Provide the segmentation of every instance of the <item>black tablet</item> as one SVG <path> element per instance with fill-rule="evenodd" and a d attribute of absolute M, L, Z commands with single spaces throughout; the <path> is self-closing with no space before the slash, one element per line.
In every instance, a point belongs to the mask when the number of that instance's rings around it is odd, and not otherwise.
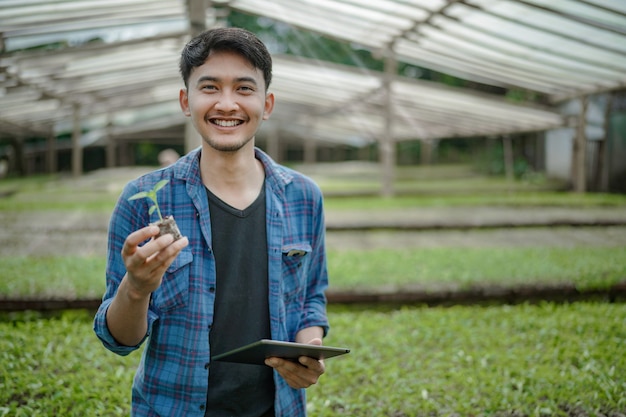
<path fill-rule="evenodd" d="M 321 346 L 290 342 L 263 339 L 256 342 L 244 346 L 212 357 L 212 361 L 221 361 L 263 365 L 265 360 L 270 357 L 278 357 L 297 361 L 300 356 L 305 356 L 317 359 L 325 359 L 349 353 L 350 349 L 346 348 L 326 346 Z"/>

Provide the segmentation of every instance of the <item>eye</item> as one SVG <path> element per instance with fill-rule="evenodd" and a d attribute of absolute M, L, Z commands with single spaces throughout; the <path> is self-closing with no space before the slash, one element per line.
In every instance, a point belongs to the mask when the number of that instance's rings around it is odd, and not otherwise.
<path fill-rule="evenodd" d="M 238 87 L 238 90 L 243 93 L 246 94 L 250 94 L 256 91 L 254 87 L 246 85 L 241 85 L 243 86 Z"/>
<path fill-rule="evenodd" d="M 210 84 L 205 84 L 207 85 L 203 85 L 199 88 L 203 91 L 216 91 L 217 89 L 218 88 L 214 85 Z"/>

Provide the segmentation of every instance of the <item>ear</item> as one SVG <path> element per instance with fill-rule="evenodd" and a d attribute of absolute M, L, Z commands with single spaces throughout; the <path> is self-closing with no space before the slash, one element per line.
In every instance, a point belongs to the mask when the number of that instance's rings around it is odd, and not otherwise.
<path fill-rule="evenodd" d="M 263 116 L 263 120 L 268 120 L 273 110 L 275 101 L 275 98 L 273 94 L 268 92 L 266 95 L 265 102 L 264 112 Z"/>
<path fill-rule="evenodd" d="M 189 110 L 189 105 L 187 89 L 183 88 L 182 88 L 179 93 L 179 103 L 182 110 L 185 116 L 190 117 L 191 115 L 190 108 Z"/>

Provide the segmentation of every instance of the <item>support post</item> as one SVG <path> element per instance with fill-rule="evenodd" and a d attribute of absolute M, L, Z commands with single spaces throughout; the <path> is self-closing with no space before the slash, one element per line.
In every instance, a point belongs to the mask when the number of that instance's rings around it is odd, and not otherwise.
<path fill-rule="evenodd" d="M 209 0 L 187 0 L 189 28 L 189 33 L 191 38 L 195 37 L 207 29 L 206 20 L 206 11 L 209 4 Z M 185 153 L 187 153 L 201 145 L 202 141 L 201 135 L 196 131 L 190 118 L 188 117 L 185 123 L 184 130 L 184 145 Z"/>
<path fill-rule="evenodd" d="M 112 168 L 116 166 L 116 149 L 117 145 L 115 139 L 113 135 L 113 127 L 112 114 L 109 112 L 107 116 L 106 135 L 106 150 L 105 148 L 106 156 L 106 168 Z"/>
<path fill-rule="evenodd" d="M 189 30 L 192 38 L 198 35 L 207 29 L 206 24 L 206 11 L 209 4 L 208 0 L 187 0 L 188 10 Z"/>
<path fill-rule="evenodd" d="M 310 165 L 317 163 L 317 140 L 312 137 L 305 139 L 304 146 L 304 163 Z"/>
<path fill-rule="evenodd" d="M 424 139 L 419 141 L 420 147 L 420 163 L 425 166 L 432 165 L 434 157 L 434 150 L 436 143 L 434 139 L 427 138 L 429 139 Z"/>
<path fill-rule="evenodd" d="M 313 137 L 312 133 L 311 136 L 304 139 L 303 162 L 306 164 L 311 165 L 317 162 L 317 139 Z M 310 116 L 307 120 L 307 131 L 310 132 L 314 132 L 313 125 L 314 125 L 313 120 Z"/>
<path fill-rule="evenodd" d="M 269 156 L 277 162 L 281 161 L 281 154 L 278 125 L 271 124 L 268 130 L 267 141 L 267 152 Z"/>
<path fill-rule="evenodd" d="M 587 149 L 586 124 L 586 116 L 588 104 L 588 97 L 585 96 L 580 99 L 580 108 L 575 138 L 573 148 L 572 179 L 574 191 L 578 193 L 586 193 L 586 153 Z"/>
<path fill-rule="evenodd" d="M 13 149 L 13 158 L 9 160 L 9 172 L 13 171 L 17 172 L 19 176 L 26 176 L 26 162 L 24 150 L 24 145 L 25 139 L 22 137 L 16 137 L 11 140 L 11 142 Z"/>
<path fill-rule="evenodd" d="M 81 132 L 80 117 L 80 105 L 77 103 L 73 103 L 73 117 L 72 146 L 72 175 L 76 178 L 81 176 L 83 172 L 83 152 L 80 143 Z"/>
<path fill-rule="evenodd" d="M 511 182 L 514 178 L 514 162 L 512 140 L 509 135 L 505 135 L 502 137 L 503 149 L 503 154 L 505 171 L 506 179 Z"/>
<path fill-rule="evenodd" d="M 608 94 L 604 117 L 604 136 L 600 143 L 598 151 L 598 167 L 597 175 L 599 184 L 598 185 L 598 190 L 602 192 L 609 192 L 609 171 L 610 167 L 609 158 L 610 126 L 610 119 L 615 93 L 610 93 Z"/>
<path fill-rule="evenodd" d="M 54 132 L 50 131 L 47 137 L 46 142 L 47 140 L 46 162 L 47 171 L 50 175 L 57 171 L 57 155 L 56 136 Z"/>
<path fill-rule="evenodd" d="M 185 125 L 185 153 L 187 153 L 201 145 L 202 141 L 202 137 L 196 130 L 190 118 L 187 118 Z"/>
<path fill-rule="evenodd" d="M 382 176 L 381 195 L 384 197 L 390 197 L 394 195 L 395 164 L 396 164 L 396 150 L 393 132 L 393 99 L 392 83 L 397 71 L 397 62 L 391 51 L 385 55 L 385 72 L 384 87 L 386 95 L 386 99 L 384 112 L 385 116 L 385 130 L 380 145 L 381 172 Z"/>

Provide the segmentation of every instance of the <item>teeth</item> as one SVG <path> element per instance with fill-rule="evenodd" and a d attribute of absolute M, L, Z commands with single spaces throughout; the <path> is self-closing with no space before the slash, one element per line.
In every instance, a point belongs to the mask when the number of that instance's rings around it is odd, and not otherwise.
<path fill-rule="evenodd" d="M 240 125 L 240 121 L 236 120 L 215 120 L 214 123 L 222 127 L 233 127 L 238 125 L 239 123 Z"/>

